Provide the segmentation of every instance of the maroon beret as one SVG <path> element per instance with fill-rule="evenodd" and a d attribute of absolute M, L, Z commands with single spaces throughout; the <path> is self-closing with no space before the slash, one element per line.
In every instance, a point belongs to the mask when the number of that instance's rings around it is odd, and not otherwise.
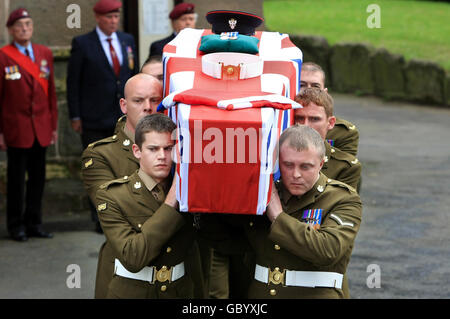
<path fill-rule="evenodd" d="M 169 15 L 169 17 L 171 20 L 175 20 L 182 16 L 184 14 L 194 13 L 194 11 L 195 5 L 191 3 L 181 3 L 177 5 L 173 8 L 173 9 Z"/>
<path fill-rule="evenodd" d="M 122 2 L 115 0 L 99 0 L 95 5 L 93 8 L 94 12 L 98 14 L 105 14 L 111 12 L 118 11 L 122 6 Z"/>
<path fill-rule="evenodd" d="M 17 20 L 24 18 L 31 18 L 31 17 L 26 9 L 22 8 L 18 8 L 12 12 L 11 13 L 7 21 L 7 22 L 6 26 L 9 27 L 13 25 Z"/>

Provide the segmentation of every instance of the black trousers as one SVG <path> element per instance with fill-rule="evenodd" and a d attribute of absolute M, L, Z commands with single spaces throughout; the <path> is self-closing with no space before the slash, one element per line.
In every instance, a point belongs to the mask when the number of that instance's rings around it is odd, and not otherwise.
<path fill-rule="evenodd" d="M 46 168 L 46 147 L 42 147 L 36 139 L 31 148 L 20 148 L 8 147 L 7 152 L 7 228 L 10 233 L 21 230 L 37 228 L 42 224 L 42 213 L 41 208 L 45 182 Z"/>
<path fill-rule="evenodd" d="M 83 128 L 82 135 L 81 133 L 81 138 L 83 150 L 87 148 L 88 145 L 96 141 L 112 136 L 114 133 L 114 128 L 107 130 L 87 130 Z M 94 203 L 92 203 L 90 199 L 89 201 L 89 205 L 91 213 L 91 217 L 94 222 L 99 222 L 96 209 Z"/>

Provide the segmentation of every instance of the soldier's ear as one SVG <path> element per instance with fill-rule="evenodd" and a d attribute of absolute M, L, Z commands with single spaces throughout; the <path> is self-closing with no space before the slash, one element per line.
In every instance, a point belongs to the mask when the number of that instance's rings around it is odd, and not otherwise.
<path fill-rule="evenodd" d="M 328 118 L 328 125 L 327 129 L 330 130 L 333 128 L 334 128 L 336 121 L 336 117 L 334 116 L 332 116 Z"/>
<path fill-rule="evenodd" d="M 133 154 L 137 159 L 140 159 L 141 157 L 141 151 L 138 145 L 137 144 L 133 144 L 132 146 Z"/>
<path fill-rule="evenodd" d="M 127 103 L 125 99 L 123 98 L 121 98 L 119 102 L 121 110 L 123 114 L 127 114 Z"/>
<path fill-rule="evenodd" d="M 321 170 L 325 162 L 325 158 L 322 158 L 321 162 L 320 163 L 320 167 L 319 172 Z"/>

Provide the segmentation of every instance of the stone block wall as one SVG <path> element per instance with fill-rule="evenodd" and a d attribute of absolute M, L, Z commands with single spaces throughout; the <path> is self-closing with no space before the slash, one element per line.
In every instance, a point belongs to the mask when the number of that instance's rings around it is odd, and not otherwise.
<path fill-rule="evenodd" d="M 314 36 L 290 35 L 292 42 L 302 50 L 304 55 L 304 62 L 314 62 L 322 66 L 326 74 L 327 79 L 326 86 L 336 92 L 348 93 L 362 95 L 366 94 L 378 96 L 382 98 L 407 101 L 415 103 L 424 103 L 446 107 L 450 107 L 450 75 L 441 66 L 432 62 L 412 59 L 406 62 L 403 56 L 391 53 L 387 50 L 382 48 L 376 49 L 371 45 L 358 43 L 340 43 L 330 46 L 325 38 Z"/>

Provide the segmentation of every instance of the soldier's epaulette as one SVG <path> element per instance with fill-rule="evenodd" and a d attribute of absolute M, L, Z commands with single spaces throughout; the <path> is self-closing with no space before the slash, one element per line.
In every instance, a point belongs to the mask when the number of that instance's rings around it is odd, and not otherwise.
<path fill-rule="evenodd" d="M 354 156 L 348 153 L 342 151 L 337 148 L 332 147 L 332 149 L 331 156 L 339 160 L 345 161 L 349 163 L 350 166 L 357 165 L 359 162 L 359 160 Z"/>
<path fill-rule="evenodd" d="M 341 182 L 337 180 L 332 179 L 328 179 L 327 181 L 329 185 L 340 187 L 346 189 L 351 192 L 357 193 L 357 191 L 351 186 L 345 183 Z"/>
<path fill-rule="evenodd" d="M 106 182 L 99 186 L 99 189 L 107 189 L 111 186 L 114 185 L 127 183 L 129 181 L 128 176 L 126 176 Z"/>
<path fill-rule="evenodd" d="M 337 121 L 335 125 L 343 126 L 348 130 L 353 131 L 357 131 L 357 127 L 352 123 L 348 121 L 343 119 L 339 119 L 339 121 Z"/>
<path fill-rule="evenodd" d="M 88 145 L 88 148 L 92 148 L 97 146 L 114 142 L 117 140 L 117 136 L 115 133 L 115 135 L 99 140 L 92 143 Z"/>

